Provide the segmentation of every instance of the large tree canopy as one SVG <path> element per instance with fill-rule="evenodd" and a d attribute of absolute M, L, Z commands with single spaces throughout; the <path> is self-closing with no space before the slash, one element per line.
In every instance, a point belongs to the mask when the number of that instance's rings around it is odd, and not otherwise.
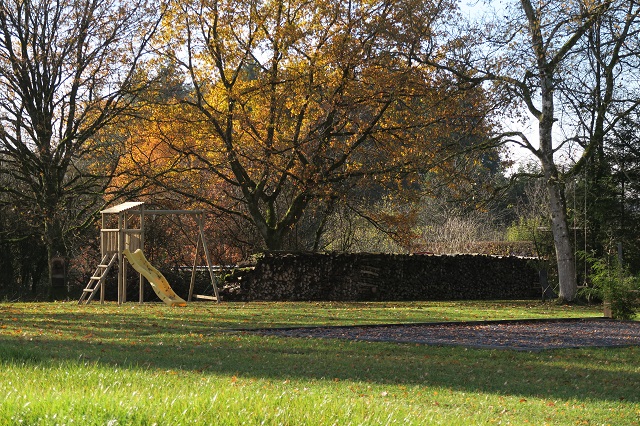
<path fill-rule="evenodd" d="M 172 103 L 146 117 L 156 117 L 134 139 L 136 148 L 131 159 L 157 184 L 252 223 L 268 249 L 282 249 L 284 236 L 298 223 L 307 211 L 327 211 L 316 206 L 332 204 L 354 185 L 376 187 L 393 181 L 397 185 L 412 185 L 411 177 L 427 171 L 452 172 L 469 164 L 456 155 L 470 148 L 470 141 L 481 141 L 491 124 L 482 89 L 462 93 L 427 67 L 408 59 L 408 51 L 416 44 L 426 44 L 447 27 L 440 24 L 456 15 L 454 1 L 326 1 L 272 0 L 208 1 L 200 0 L 175 3 L 168 17 L 161 49 L 168 61 L 184 73 L 186 89 Z"/>

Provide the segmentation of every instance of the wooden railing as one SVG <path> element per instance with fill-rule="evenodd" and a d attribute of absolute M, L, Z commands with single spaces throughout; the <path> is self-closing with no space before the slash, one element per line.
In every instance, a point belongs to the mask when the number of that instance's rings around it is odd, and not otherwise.
<path fill-rule="evenodd" d="M 118 253 L 121 250 L 127 248 L 132 252 L 142 247 L 141 246 L 141 231 L 138 229 L 129 229 L 125 230 L 113 229 L 101 229 L 101 250 L 102 256 Z M 119 238 L 121 231 L 124 236 L 123 240 L 120 244 Z M 121 249 L 119 248 L 121 244 L 123 245 Z"/>

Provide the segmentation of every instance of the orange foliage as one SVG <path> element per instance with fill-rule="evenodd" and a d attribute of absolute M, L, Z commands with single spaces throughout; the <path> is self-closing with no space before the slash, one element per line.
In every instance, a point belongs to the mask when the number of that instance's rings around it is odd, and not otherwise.
<path fill-rule="evenodd" d="M 129 185 L 132 179 L 141 179 L 147 194 L 168 190 L 252 223 L 268 248 L 282 248 L 283 237 L 299 222 L 311 204 L 321 204 L 345 194 L 345 188 L 390 186 L 405 190 L 424 172 L 457 173 L 455 154 L 465 148 L 462 135 L 485 135 L 489 123 L 485 120 L 482 91 L 461 93 L 433 71 L 411 63 L 405 56 L 412 43 L 426 42 L 431 33 L 430 23 L 440 15 L 449 17 L 454 11 L 453 3 L 403 1 L 309 2 L 276 0 L 259 4 L 249 1 L 183 2 L 169 13 L 165 35 L 173 44 L 167 52 L 176 66 L 182 66 L 189 90 L 184 96 L 144 110 L 145 120 L 135 123 L 130 131 L 128 157 L 121 165 L 122 177 L 113 184 Z"/>

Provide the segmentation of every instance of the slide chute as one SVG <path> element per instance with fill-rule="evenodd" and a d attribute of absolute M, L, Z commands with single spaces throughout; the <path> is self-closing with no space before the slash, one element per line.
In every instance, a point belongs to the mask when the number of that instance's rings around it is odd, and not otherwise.
<path fill-rule="evenodd" d="M 142 250 L 138 249 L 132 253 L 126 248 L 123 252 L 134 269 L 145 277 L 151 285 L 154 291 L 163 302 L 171 306 L 186 306 L 187 302 L 175 293 L 162 273 L 150 264 L 145 257 Z"/>

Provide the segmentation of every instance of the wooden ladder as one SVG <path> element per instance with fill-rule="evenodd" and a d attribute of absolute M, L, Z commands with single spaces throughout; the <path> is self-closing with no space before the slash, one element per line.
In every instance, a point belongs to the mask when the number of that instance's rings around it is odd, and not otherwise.
<path fill-rule="evenodd" d="M 109 261 L 109 255 L 105 255 L 102 259 L 95 272 L 91 277 L 78 302 L 78 304 L 88 304 L 93 298 L 104 283 L 108 273 L 111 268 L 116 261 L 118 257 L 116 252 Z"/>

